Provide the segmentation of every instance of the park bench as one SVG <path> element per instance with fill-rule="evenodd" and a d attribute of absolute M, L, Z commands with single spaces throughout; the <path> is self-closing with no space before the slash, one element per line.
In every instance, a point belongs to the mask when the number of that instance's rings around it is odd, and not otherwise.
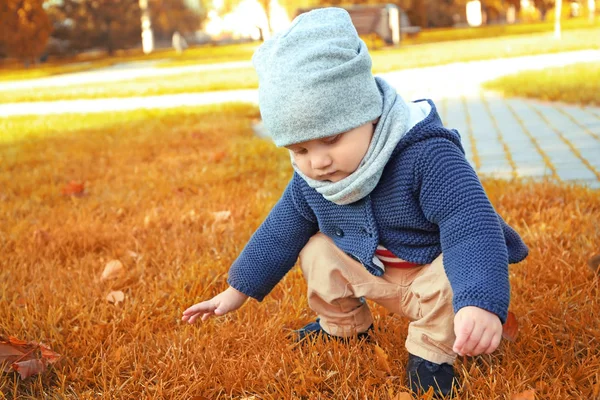
<path fill-rule="evenodd" d="M 418 34 L 422 28 L 411 25 L 409 18 L 404 11 L 395 5 L 391 4 L 380 4 L 378 5 L 357 5 L 344 7 L 348 12 L 359 35 L 364 36 L 368 36 L 375 35 L 382 39 L 385 43 L 398 46 L 403 36 L 412 36 Z M 298 15 L 320 7 L 313 8 L 303 8 L 298 10 L 297 15 Z"/>

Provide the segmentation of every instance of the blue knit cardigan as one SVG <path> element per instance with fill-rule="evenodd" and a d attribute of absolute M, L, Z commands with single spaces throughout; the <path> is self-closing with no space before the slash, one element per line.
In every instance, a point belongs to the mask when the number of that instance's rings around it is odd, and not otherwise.
<path fill-rule="evenodd" d="M 476 306 L 496 314 L 504 324 L 511 298 L 507 264 L 519 262 L 527 256 L 528 250 L 520 237 L 495 211 L 484 191 L 476 173 L 466 159 L 457 131 L 444 128 L 433 102 L 429 101 L 431 108 L 429 115 L 410 130 L 397 146 L 387 164 L 376 188 L 364 199 L 348 205 L 337 205 L 325 199 L 305 182 L 298 174 L 294 175 L 280 199 L 251 238 L 229 271 L 228 284 L 240 292 L 261 301 L 295 264 L 301 250 L 315 233 L 320 231 L 332 239 L 339 248 L 363 264 L 373 275 L 380 276 L 384 273 L 372 260 L 378 243 L 383 245 L 401 259 L 418 264 L 428 264 L 443 252 L 445 270 L 453 290 L 453 305 L 455 313 L 464 306 Z"/>

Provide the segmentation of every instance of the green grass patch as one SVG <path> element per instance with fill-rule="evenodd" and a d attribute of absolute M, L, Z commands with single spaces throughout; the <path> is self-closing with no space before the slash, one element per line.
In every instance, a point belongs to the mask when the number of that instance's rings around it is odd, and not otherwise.
<path fill-rule="evenodd" d="M 560 101 L 570 103 L 586 105 L 600 105 L 600 63 L 583 63 L 566 67 L 545 69 L 538 71 L 527 71 L 499 78 L 484 84 L 484 88 L 500 91 L 506 96 L 512 96 L 533 98 L 551 101 Z"/>

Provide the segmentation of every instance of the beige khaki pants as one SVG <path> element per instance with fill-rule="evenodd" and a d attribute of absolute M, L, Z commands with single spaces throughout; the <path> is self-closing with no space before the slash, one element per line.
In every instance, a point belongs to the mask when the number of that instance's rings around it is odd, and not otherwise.
<path fill-rule="evenodd" d="M 353 259 L 338 248 L 331 239 L 319 232 L 311 238 L 300 254 L 300 264 L 308 286 L 308 302 L 310 307 L 320 318 L 320 323 L 324 330 L 332 335 L 346 337 L 356 333 L 366 331 L 373 321 L 369 308 L 362 298 L 371 300 L 383 306 L 391 312 L 410 319 L 406 347 L 410 353 L 435 363 L 453 363 L 456 357 L 452 349 L 455 338 L 453 326 L 452 290 L 444 270 L 441 255 L 429 265 L 411 268 L 388 268 L 383 276 L 377 277 L 368 272 L 361 263 Z"/>

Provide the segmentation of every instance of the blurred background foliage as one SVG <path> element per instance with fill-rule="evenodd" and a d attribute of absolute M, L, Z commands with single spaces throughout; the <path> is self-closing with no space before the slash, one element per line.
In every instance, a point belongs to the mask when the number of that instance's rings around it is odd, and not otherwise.
<path fill-rule="evenodd" d="M 7 58 L 18 60 L 26 66 L 45 61 L 50 57 L 72 57 L 81 53 L 100 52 L 111 55 L 120 50 L 141 48 L 141 13 L 139 0 L 0 0 L 0 67 Z M 273 6 L 283 7 L 291 20 L 302 9 L 324 6 L 349 6 L 361 4 L 381 4 L 382 0 L 288 0 L 284 1 L 266 0 L 147 0 L 154 40 L 158 49 L 170 47 L 173 34 L 178 31 L 191 45 L 195 44 L 207 22 L 211 11 L 216 12 L 221 17 L 232 12 L 244 2 L 253 1 L 261 6 L 269 22 Z M 469 0 L 392 0 L 384 3 L 396 5 L 404 11 L 412 24 L 426 30 L 448 27 L 466 27 L 466 5 Z M 550 11 L 554 6 L 554 0 L 481 0 L 481 11 L 485 15 L 484 26 L 506 26 L 508 9 L 514 10 L 517 22 L 536 22 L 554 18 Z M 572 0 L 563 4 L 563 15 L 568 16 L 574 8 L 585 10 L 589 0 Z M 209 42 L 204 34 L 203 44 Z M 528 4 L 527 9 L 522 9 L 522 4 Z M 445 32 L 439 38 L 444 40 Z M 271 30 L 270 21 L 267 28 Z"/>

